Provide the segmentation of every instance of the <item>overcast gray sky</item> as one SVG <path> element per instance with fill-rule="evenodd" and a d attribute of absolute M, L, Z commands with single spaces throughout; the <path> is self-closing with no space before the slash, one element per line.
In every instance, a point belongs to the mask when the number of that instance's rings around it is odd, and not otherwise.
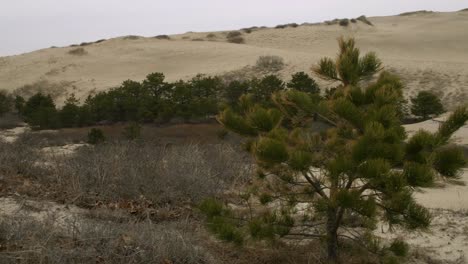
<path fill-rule="evenodd" d="M 0 56 L 17 54 L 51 46 L 62 46 L 81 42 L 126 35 L 135 35 L 152 36 L 162 34 L 182 33 L 188 31 L 209 31 L 233 29 L 252 26 L 271 26 L 282 23 L 295 22 L 316 22 L 339 17 L 356 17 L 363 14 L 370 16 L 391 15 L 414 10 L 455 11 L 468 7 L 468 0 L 321 0 L 160 0 L 0 0 Z"/>

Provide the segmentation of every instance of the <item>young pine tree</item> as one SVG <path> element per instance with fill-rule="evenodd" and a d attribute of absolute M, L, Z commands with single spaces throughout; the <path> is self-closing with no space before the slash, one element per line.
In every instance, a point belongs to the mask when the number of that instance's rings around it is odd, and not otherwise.
<path fill-rule="evenodd" d="M 444 112 L 444 108 L 439 98 L 434 94 L 430 92 L 426 91 L 420 91 L 416 97 L 411 98 L 411 104 L 412 102 L 411 110 L 412 114 L 421 118 L 425 120 L 431 117 L 429 116 L 442 114 Z"/>
<path fill-rule="evenodd" d="M 429 186 L 438 178 L 455 178 L 465 162 L 461 149 L 446 146 L 452 134 L 468 120 L 467 108 L 460 108 L 434 133 L 420 131 L 407 140 L 405 131 L 398 116 L 402 94 L 402 85 L 397 77 L 385 72 L 381 73 L 376 82 L 366 85 L 362 83 L 376 74 L 381 68 L 379 59 L 372 53 L 361 56 L 352 39 L 340 39 L 340 52 L 337 60 L 322 59 L 316 71 L 325 78 L 341 82 L 332 98 L 319 100 L 310 94 L 294 90 L 276 92 L 272 96 L 274 104 L 269 108 L 254 103 L 246 97 L 241 98 L 241 111 L 225 110 L 218 117 L 220 123 L 226 128 L 245 137 L 246 147 L 255 159 L 258 169 L 258 178 L 244 196 L 257 197 L 248 199 L 267 206 L 258 211 L 254 210 L 242 216 L 234 216 L 234 212 L 208 201 L 200 207 L 207 213 L 210 226 L 223 238 L 238 242 L 247 237 L 259 239 L 292 238 L 320 238 L 327 242 L 328 259 L 332 262 L 339 262 L 339 243 L 344 239 L 361 240 L 353 235 L 359 231 L 344 232 L 350 222 L 357 223 L 365 229 L 371 231 L 379 220 L 387 222 L 390 226 L 399 225 L 410 229 L 427 228 L 431 220 L 430 212 L 416 202 L 413 196 L 413 186 Z M 311 129 L 316 122 L 329 124 L 327 130 L 318 132 Z M 284 126 L 283 120 L 288 120 L 288 125 Z"/>

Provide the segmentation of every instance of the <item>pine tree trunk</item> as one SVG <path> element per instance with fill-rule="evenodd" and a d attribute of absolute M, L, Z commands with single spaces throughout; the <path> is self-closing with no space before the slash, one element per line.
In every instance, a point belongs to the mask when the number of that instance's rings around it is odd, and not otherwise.
<path fill-rule="evenodd" d="M 335 209 L 329 209 L 328 212 L 327 217 L 328 215 L 327 224 L 327 241 L 328 261 L 331 263 L 339 263 L 338 256 L 338 240 L 337 229 L 338 231 L 337 222 L 337 210 Z"/>

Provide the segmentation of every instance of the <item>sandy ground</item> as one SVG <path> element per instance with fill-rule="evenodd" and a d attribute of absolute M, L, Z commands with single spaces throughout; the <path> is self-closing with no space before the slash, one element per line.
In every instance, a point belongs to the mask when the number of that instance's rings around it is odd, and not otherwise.
<path fill-rule="evenodd" d="M 406 95 L 413 95 L 419 90 L 431 90 L 439 94 L 449 109 L 457 103 L 468 101 L 468 44 L 468 12 L 454 12 L 452 13 L 436 13 L 407 16 L 374 17 L 370 19 L 375 26 L 369 26 L 363 23 L 352 24 L 346 28 L 335 25 L 308 25 L 295 28 L 277 29 L 260 29 L 249 34 L 243 33 L 247 44 L 230 44 L 225 41 L 226 32 L 213 32 L 217 36 L 210 40 L 205 36 L 209 33 L 189 33 L 171 36 L 171 40 L 161 40 L 153 38 L 141 38 L 137 39 L 117 38 L 84 47 L 86 54 L 81 56 L 67 54 L 73 47 L 51 48 L 20 55 L 0 58 L 0 88 L 11 91 L 28 84 L 36 84 L 51 88 L 55 94 L 62 98 L 72 93 L 83 99 L 89 92 L 117 86 L 126 79 L 142 80 L 149 72 L 164 72 L 169 80 L 186 79 L 198 73 L 218 74 L 242 68 L 247 65 L 253 65 L 259 55 L 275 55 L 282 56 L 288 65 L 281 73 L 286 78 L 296 71 L 310 71 L 310 67 L 322 56 L 334 56 L 337 51 L 336 38 L 342 35 L 355 37 L 363 51 L 376 51 L 383 60 L 387 69 L 402 74 L 407 85 Z M 201 37 L 204 41 L 191 41 Z"/>

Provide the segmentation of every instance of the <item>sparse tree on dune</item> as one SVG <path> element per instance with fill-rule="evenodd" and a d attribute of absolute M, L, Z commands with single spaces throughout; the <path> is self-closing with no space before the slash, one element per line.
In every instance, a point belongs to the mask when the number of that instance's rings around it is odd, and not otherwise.
<path fill-rule="evenodd" d="M 353 39 L 339 41 L 340 54 L 337 60 L 322 59 L 315 71 L 324 78 L 342 83 L 334 96 L 328 99 L 318 99 L 312 95 L 295 90 L 275 91 L 272 97 L 273 105 L 260 105 L 241 97 L 241 111 L 225 110 L 218 116 L 219 122 L 227 129 L 243 136 L 246 140 L 245 146 L 255 159 L 258 169 L 258 177 L 250 188 L 243 194 L 250 202 L 267 205 L 260 210 L 252 210 L 244 214 L 230 210 L 213 200 L 204 202 L 200 208 L 207 214 L 210 227 L 222 238 L 240 243 L 248 237 L 257 239 L 294 238 L 318 238 L 326 241 L 329 262 L 339 262 L 340 242 L 348 239 L 361 244 L 366 243 L 354 228 L 350 233 L 350 223 L 358 223 L 362 230 L 373 230 L 378 220 L 386 221 L 390 226 L 399 225 L 410 229 L 427 228 L 431 220 L 430 212 L 414 200 L 412 193 L 415 186 L 430 186 L 438 178 L 456 178 L 460 169 L 465 163 L 461 149 L 446 146 L 452 134 L 468 120 L 467 108 L 458 108 L 436 133 L 420 131 L 407 140 L 398 114 L 402 98 L 401 83 L 396 76 L 383 72 L 374 83 L 362 87 L 360 81 L 369 79 L 382 68 L 380 61 L 373 52 L 361 57 Z M 331 126 L 328 130 L 319 132 L 310 129 L 315 122 L 325 122 Z M 382 250 L 374 249 L 376 253 L 383 254 Z M 288 120 L 286 126 L 282 120 Z"/>

